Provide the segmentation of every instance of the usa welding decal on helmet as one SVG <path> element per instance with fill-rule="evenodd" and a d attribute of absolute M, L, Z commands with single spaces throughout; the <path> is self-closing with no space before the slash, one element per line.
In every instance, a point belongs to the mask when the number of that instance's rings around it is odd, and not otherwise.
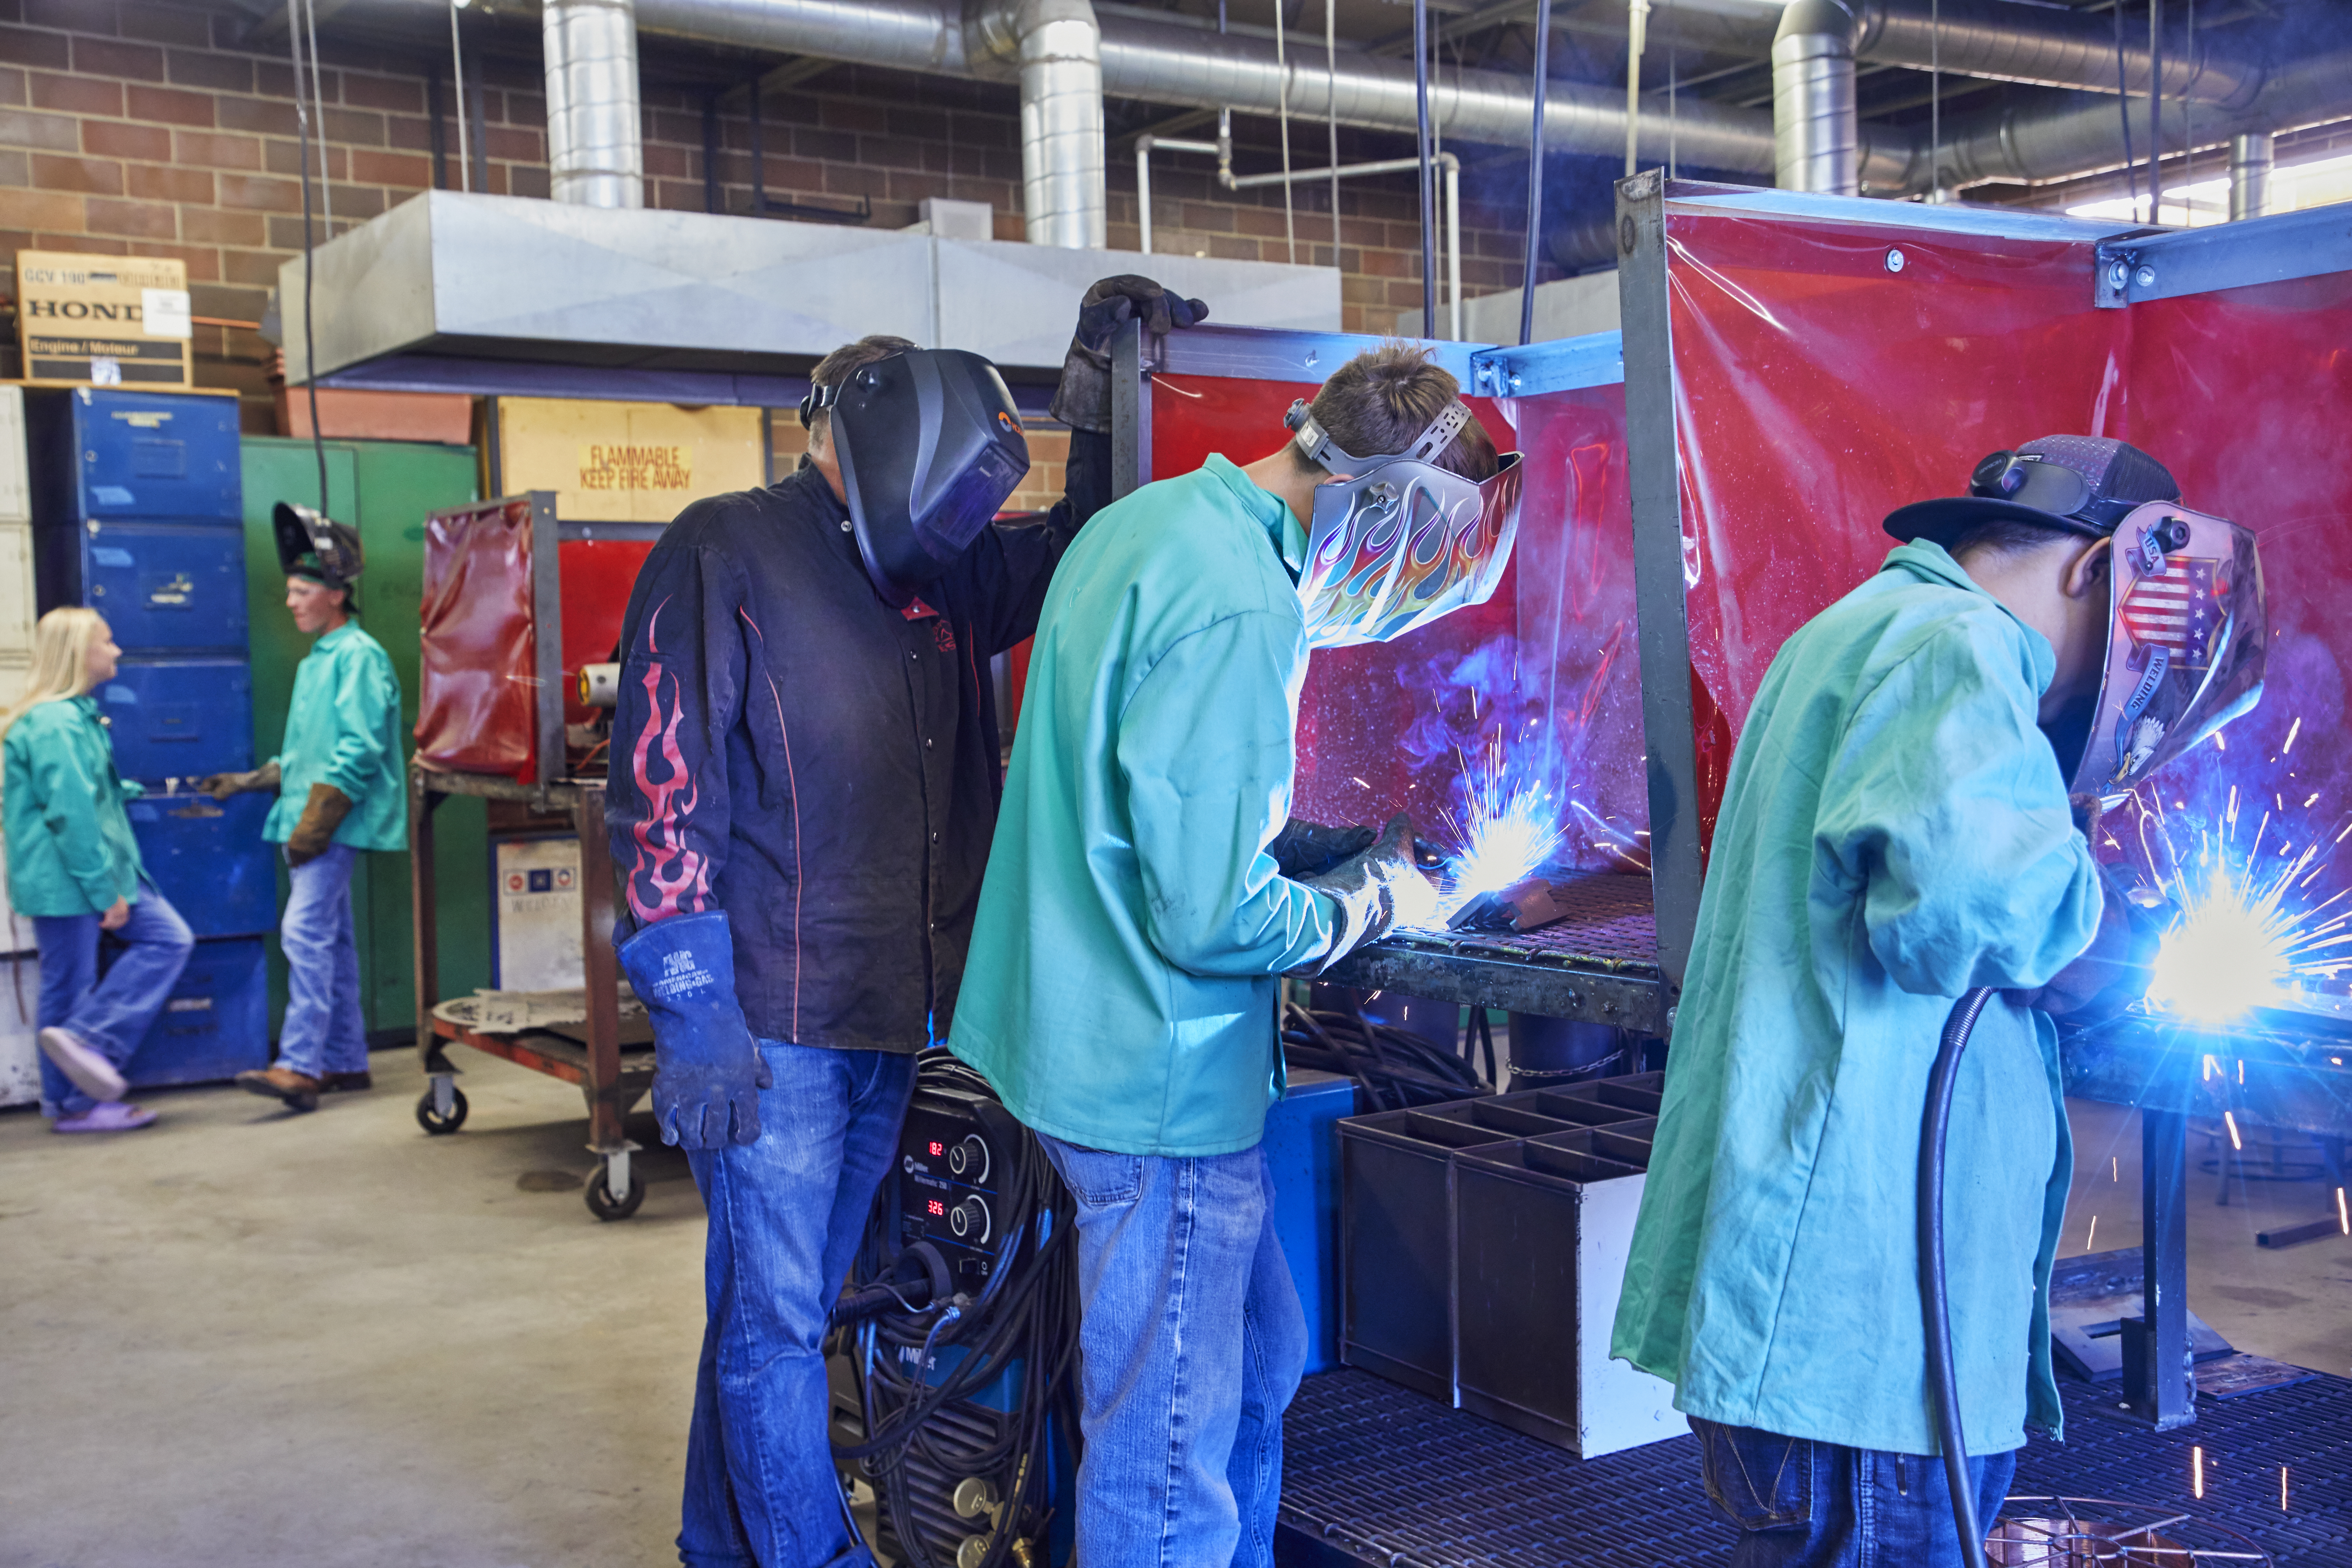
<path fill-rule="evenodd" d="M 2147 502 L 2134 509 L 2115 530 L 2107 657 L 2088 741 L 2072 788 L 2077 794 L 2116 797 L 2255 704 L 2261 694 L 2268 635 L 2263 581 L 2254 535 L 2243 526 L 2167 501 Z"/>
<path fill-rule="evenodd" d="M 1391 640 L 1459 608 L 1486 603 L 1499 583 L 1515 541 L 1522 476 L 1518 453 L 1504 455 L 1496 474 L 1479 482 L 1441 468 L 1435 460 L 1475 416 L 1458 399 L 1448 405 L 1403 453 L 1360 458 L 1339 449 L 1301 400 L 1295 403 L 1285 419 L 1303 454 L 1339 478 L 1315 487 L 1306 565 L 1298 583 L 1310 647 L 1335 647 Z"/>

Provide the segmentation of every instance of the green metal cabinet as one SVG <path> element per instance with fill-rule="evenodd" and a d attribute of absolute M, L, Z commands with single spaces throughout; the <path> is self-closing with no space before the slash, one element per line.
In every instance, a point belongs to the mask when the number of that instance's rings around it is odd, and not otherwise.
<path fill-rule="evenodd" d="M 410 742 L 417 710 L 425 514 L 477 499 L 474 448 L 397 442 L 341 441 L 326 444 L 329 514 L 359 528 L 366 563 L 357 593 L 362 625 L 387 649 L 402 689 L 404 749 Z M 257 760 L 275 755 L 281 742 L 297 665 L 311 646 L 286 611 L 270 516 L 278 500 L 318 503 L 319 468 L 311 442 L 248 436 L 242 444 Z M 404 852 L 362 855 L 352 885 L 364 1016 L 372 1045 L 412 1038 L 415 1020 L 409 867 Z M 436 856 L 439 888 L 438 939 L 441 982 L 446 994 L 461 995 L 488 984 L 488 891 L 484 802 L 454 796 L 436 814 Z M 286 993 L 285 964 L 274 938 L 270 943 L 272 1032 L 282 1019 Z"/>

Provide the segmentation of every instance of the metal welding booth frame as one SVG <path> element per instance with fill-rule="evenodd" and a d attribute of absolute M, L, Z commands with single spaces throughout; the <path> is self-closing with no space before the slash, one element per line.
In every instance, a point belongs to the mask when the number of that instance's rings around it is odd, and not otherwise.
<path fill-rule="evenodd" d="M 1618 186 L 1622 317 L 1657 957 L 1669 1009 L 1690 957 L 1712 816 L 1746 700 L 1784 636 L 1864 577 L 1891 543 L 1875 526 L 1894 503 L 1952 491 L 1982 451 L 2057 429 L 2120 434 L 2158 450 L 2193 500 L 2263 531 L 2352 512 L 2352 470 L 2328 471 L 2328 443 L 2292 440 L 2352 420 L 2352 384 L 2324 355 L 2352 332 L 2352 236 L 2336 208 L 2179 231 L 2132 231 L 2055 216 L 1670 182 L 1651 171 Z M 2352 1132 L 2352 1074 L 2342 1067 L 2352 1007 L 2318 999 L 2230 1028 L 2199 1031 L 2144 1007 L 2115 1026 L 2066 1035 L 2062 1047 L 2067 1094 L 2136 1108 L 2141 1116 L 2144 1317 L 2125 1320 L 2124 1390 L 2133 1411 L 2162 1430 L 2197 1418 L 2186 1275 L 2187 1138 L 2192 1113 L 2338 1140 Z M 2352 571 L 2339 537 L 2300 540 L 2271 567 L 2273 691 L 2305 666 L 2334 672 L 2352 664 L 2352 639 L 2327 613 L 2323 585 Z M 2294 743 L 2288 695 L 2225 733 L 2276 764 Z M 2163 795 L 2221 791 L 2221 754 L 2207 747 Z M 2315 801 L 2337 765 L 2306 751 Z M 2321 736 L 2341 736 L 2341 708 L 2314 716 Z"/>

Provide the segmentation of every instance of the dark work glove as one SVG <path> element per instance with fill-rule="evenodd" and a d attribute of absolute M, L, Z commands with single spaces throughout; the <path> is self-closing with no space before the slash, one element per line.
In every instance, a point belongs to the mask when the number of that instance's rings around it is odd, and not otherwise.
<path fill-rule="evenodd" d="M 1267 848 L 1284 878 L 1301 879 L 1327 873 L 1341 862 L 1370 848 L 1380 837 L 1379 830 L 1366 826 L 1329 826 L 1293 818 L 1286 822 Z"/>
<path fill-rule="evenodd" d="M 1323 956 L 1303 969 L 1302 973 L 1321 973 L 1361 945 L 1383 936 L 1398 922 L 1400 912 L 1434 911 L 1435 895 L 1419 867 L 1412 822 L 1407 814 L 1399 813 L 1370 847 L 1320 876 L 1304 879 L 1302 884 L 1333 899 L 1338 907 L 1332 944 Z"/>
<path fill-rule="evenodd" d="M 330 784 L 312 784 L 302 815 L 286 842 L 286 857 L 289 866 L 299 867 L 320 857 L 331 844 L 335 833 L 353 807 L 352 800 Z"/>
<path fill-rule="evenodd" d="M 756 1142 L 761 1134 L 758 1090 L 771 1087 L 772 1077 L 751 1036 L 736 998 L 730 924 L 724 910 L 671 917 L 644 928 L 616 947 L 619 962 L 635 994 L 647 1009 L 656 1035 L 656 1069 L 652 1090 L 653 1108 L 665 1142 L 692 1150 Z"/>
<path fill-rule="evenodd" d="M 1142 317 L 1147 333 L 1162 336 L 1173 329 L 1190 327 L 1209 317 L 1209 307 L 1202 300 L 1182 299 L 1149 278 L 1129 274 L 1102 279 L 1090 287 L 1082 299 L 1078 319 L 1050 412 L 1052 416 L 1075 429 L 1108 435 L 1111 431 L 1112 407 L 1110 347 L 1118 327 L 1130 319 Z"/>
<path fill-rule="evenodd" d="M 205 776 L 196 782 L 193 788 L 219 801 L 239 793 L 278 790 L 281 781 L 280 766 L 275 760 L 256 770 L 218 773 Z"/>
<path fill-rule="evenodd" d="M 2012 999 L 2080 1027 L 2113 1019 L 2146 994 L 2151 982 L 2153 962 L 2164 933 L 2178 915 L 2178 908 L 2166 900 L 2146 904 L 2105 865 L 2100 871 L 2104 898 L 2100 924 L 2088 949 L 2037 991 L 2010 993 Z"/>

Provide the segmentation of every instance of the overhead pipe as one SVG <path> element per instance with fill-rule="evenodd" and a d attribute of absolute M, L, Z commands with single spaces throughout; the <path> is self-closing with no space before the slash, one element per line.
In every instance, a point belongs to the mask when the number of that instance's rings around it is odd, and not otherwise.
<path fill-rule="evenodd" d="M 1011 16 L 1018 70 L 1026 237 L 1030 243 L 1066 248 L 1107 247 L 1107 201 L 1100 29 L 1089 0 L 1018 0 Z"/>
<path fill-rule="evenodd" d="M 1848 195 L 1860 195 L 1859 137 L 1853 43 L 1854 17 L 1847 0 L 1791 0 L 1783 14 L 1771 47 L 1776 184 L 1784 189 Z"/>
<path fill-rule="evenodd" d="M 644 175 L 635 8 L 631 0 L 545 0 L 542 16 L 551 195 L 558 202 L 604 208 L 638 208 L 644 206 Z"/>
<path fill-rule="evenodd" d="M 2116 99 L 2082 95 L 2054 106 L 2010 106 L 1948 123 L 1941 156 L 1947 185 L 1957 187 L 1992 182 L 2042 184 L 2123 169 L 2126 163 L 2123 121 L 2128 116 L 2135 152 L 2150 146 L 2148 104 L 2126 99 L 2120 112 Z M 2253 103 L 2235 112 L 2200 111 L 2194 118 L 2195 152 L 2222 146 L 2242 132 L 2278 133 L 2341 121 L 2352 115 L 2352 49 L 2340 47 L 2300 56 L 2277 68 Z M 1919 194 L 1929 187 L 1924 157 L 1902 189 Z M 2183 150 L 2177 139 L 2167 153 Z"/>

